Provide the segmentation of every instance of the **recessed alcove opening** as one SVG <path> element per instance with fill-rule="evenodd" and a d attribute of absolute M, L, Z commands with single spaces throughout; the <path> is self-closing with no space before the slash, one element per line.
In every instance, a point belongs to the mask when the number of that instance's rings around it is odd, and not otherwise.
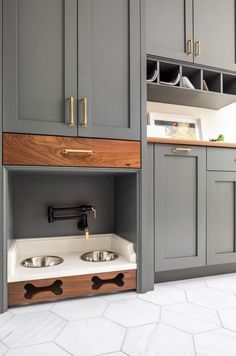
<path fill-rule="evenodd" d="M 6 220 L 6 230 L 8 239 L 13 239 L 80 235 L 83 237 L 84 232 L 78 230 L 78 220 L 55 221 L 54 223 L 48 223 L 48 207 L 71 207 L 86 204 L 93 205 L 96 209 L 97 215 L 96 220 L 92 214 L 88 214 L 88 225 L 90 234 L 102 234 L 115 233 L 134 243 L 135 247 L 138 239 L 138 186 L 139 172 L 136 170 L 95 170 L 78 168 L 60 169 L 13 167 L 5 169 L 6 199 L 6 207 L 7 211 Z"/>

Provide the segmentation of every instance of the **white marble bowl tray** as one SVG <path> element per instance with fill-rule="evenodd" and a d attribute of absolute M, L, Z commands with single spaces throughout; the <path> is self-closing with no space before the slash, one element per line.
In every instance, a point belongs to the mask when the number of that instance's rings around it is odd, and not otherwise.
<path fill-rule="evenodd" d="M 135 269 L 137 268 L 136 259 L 133 243 L 115 234 L 106 234 L 102 235 L 91 235 L 88 240 L 80 236 L 66 236 L 60 237 L 38 238 L 18 239 L 12 240 L 8 253 L 8 283 L 12 282 L 32 280 L 79 275 L 116 271 Z M 21 262 L 27 258 L 43 255 L 54 255 L 62 257 L 65 261 L 57 266 L 38 268 L 28 268 L 21 266 Z M 80 256 L 84 253 L 96 250 L 107 250 L 115 252 L 119 254 L 119 258 L 112 261 L 102 262 L 89 262 L 81 260 Z"/>

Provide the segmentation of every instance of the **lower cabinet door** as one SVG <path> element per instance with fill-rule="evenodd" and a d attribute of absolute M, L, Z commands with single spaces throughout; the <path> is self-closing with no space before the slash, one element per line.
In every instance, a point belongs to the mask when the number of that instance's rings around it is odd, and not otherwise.
<path fill-rule="evenodd" d="M 206 252 L 206 149 L 201 147 L 162 145 L 155 145 L 154 158 L 154 196 L 155 240 L 155 272 L 162 271 L 187 268 L 201 266 L 205 266 Z"/>
<path fill-rule="evenodd" d="M 207 264 L 210 265 L 228 263 L 236 262 L 236 186 L 236 172 L 208 172 L 207 175 Z"/>

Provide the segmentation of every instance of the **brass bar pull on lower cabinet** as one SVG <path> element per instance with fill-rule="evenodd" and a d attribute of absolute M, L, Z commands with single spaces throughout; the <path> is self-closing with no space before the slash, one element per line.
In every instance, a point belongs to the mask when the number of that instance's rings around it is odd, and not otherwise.
<path fill-rule="evenodd" d="M 83 106 L 83 117 L 81 126 L 84 128 L 87 128 L 87 99 L 85 96 L 82 100 L 81 98 L 81 102 Z"/>
<path fill-rule="evenodd" d="M 195 42 L 195 57 L 199 57 L 200 55 L 200 41 L 196 41 L 198 42 Z"/>
<path fill-rule="evenodd" d="M 70 127 L 74 127 L 74 97 L 72 96 L 70 96 L 68 100 L 69 100 L 70 106 L 70 116 L 69 125 Z"/>
<path fill-rule="evenodd" d="M 92 155 L 93 153 L 93 151 L 92 150 L 80 149 L 65 149 L 61 152 L 65 155 L 72 154 L 83 154 Z"/>
<path fill-rule="evenodd" d="M 191 152 L 191 148 L 177 147 L 175 148 L 172 149 L 172 150 L 174 153 L 179 152 L 187 152 L 185 153 L 190 152 Z"/>
<path fill-rule="evenodd" d="M 187 41 L 187 55 L 192 55 L 192 39 L 191 39 Z"/>

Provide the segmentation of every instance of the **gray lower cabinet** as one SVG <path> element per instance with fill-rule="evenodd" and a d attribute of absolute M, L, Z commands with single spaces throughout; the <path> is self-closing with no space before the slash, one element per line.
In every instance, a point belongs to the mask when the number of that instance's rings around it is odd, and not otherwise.
<path fill-rule="evenodd" d="M 140 139 L 140 58 L 140 0 L 78 0 L 78 84 L 79 106 L 79 136 L 132 139 Z M 87 98 L 87 118 L 84 117 L 85 105 L 80 101 L 84 98 Z M 87 127 L 83 127 L 84 118 L 87 122 Z"/>
<path fill-rule="evenodd" d="M 155 272 L 162 271 L 201 266 L 205 265 L 206 243 L 206 149 L 197 147 L 181 147 L 169 145 L 154 145 L 154 214 L 155 258 Z"/>
<path fill-rule="evenodd" d="M 12 132 L 59 135 L 130 139 L 140 139 L 140 107 L 141 103 L 140 88 L 141 68 L 140 63 L 141 59 L 140 46 L 141 0 L 3 0 L 3 131 Z"/>
<path fill-rule="evenodd" d="M 193 33 L 192 22 L 192 0 L 146 0 L 146 25 L 147 47 L 147 53 L 153 55 L 193 62 L 193 54 L 188 52 L 188 45 L 192 46 Z"/>
<path fill-rule="evenodd" d="M 77 99 L 77 0 L 3 0 L 3 127 L 4 131 L 13 132 L 76 136 L 77 132 L 76 113 L 76 105 L 74 105 L 74 117 L 75 123 L 73 127 L 69 126 L 70 120 L 70 104 L 68 98 L 72 96 Z"/>
<path fill-rule="evenodd" d="M 207 172 L 207 264 L 210 265 L 236 262 L 236 172 L 219 172 L 213 171 L 211 172 Z"/>

